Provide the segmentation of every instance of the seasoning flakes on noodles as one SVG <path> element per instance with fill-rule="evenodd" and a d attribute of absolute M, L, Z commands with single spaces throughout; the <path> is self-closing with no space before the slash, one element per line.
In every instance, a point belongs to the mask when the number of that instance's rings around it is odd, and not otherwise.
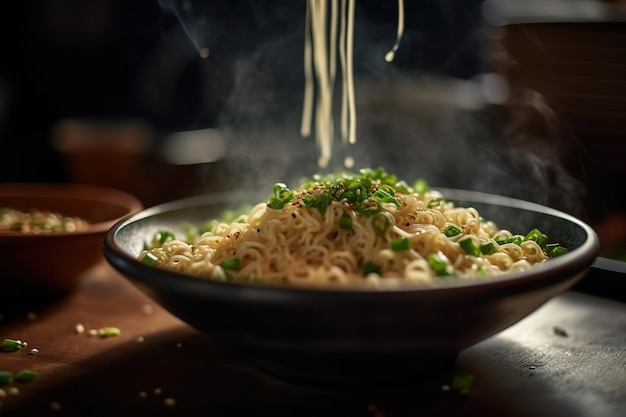
<path fill-rule="evenodd" d="M 546 235 L 535 228 L 523 236 L 499 228 L 493 222 L 483 219 L 475 208 L 456 206 L 422 180 L 409 184 L 379 168 L 314 177 L 293 190 L 280 183 L 274 185 L 271 197 L 241 214 L 210 221 L 200 229 L 187 228 L 184 238 L 177 238 L 171 231 L 163 231 L 156 234 L 139 257 L 142 262 L 208 279 L 261 285 L 320 288 L 354 288 L 391 289 L 408 285 L 427 287 L 454 280 L 487 279 L 526 269 L 566 252 L 566 248 L 548 242 Z"/>

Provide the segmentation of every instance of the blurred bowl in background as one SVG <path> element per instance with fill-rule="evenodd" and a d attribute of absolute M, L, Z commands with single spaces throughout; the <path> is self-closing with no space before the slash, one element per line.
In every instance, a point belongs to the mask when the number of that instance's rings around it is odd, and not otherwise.
<path fill-rule="evenodd" d="M 0 206 L 26 212 L 34 210 L 57 213 L 64 216 L 78 217 L 88 222 L 86 229 L 73 231 L 48 231 L 42 232 L 0 231 L 0 298 L 17 298 L 61 295 L 70 291 L 76 286 L 85 272 L 103 260 L 103 243 L 105 234 L 111 226 L 124 217 L 142 209 L 142 203 L 131 194 L 112 188 L 84 184 L 36 183 L 16 183 L 14 184 L 0 184 Z"/>
<path fill-rule="evenodd" d="M 143 172 L 143 160 L 151 148 L 154 138 L 154 129 L 150 124 L 140 119 L 78 118 L 68 118 L 59 121 L 52 129 L 51 138 L 52 147 L 63 157 L 69 180 L 73 182 L 97 185 L 114 188 L 136 195 L 141 199 L 141 190 L 135 185 L 142 183 L 145 176 Z"/>

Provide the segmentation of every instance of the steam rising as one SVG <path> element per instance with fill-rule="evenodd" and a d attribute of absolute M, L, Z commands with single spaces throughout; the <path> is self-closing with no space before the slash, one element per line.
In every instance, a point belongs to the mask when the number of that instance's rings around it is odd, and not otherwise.
<path fill-rule="evenodd" d="M 416 28 L 410 26 L 408 12 L 403 41 L 407 44 L 396 51 L 397 66 L 386 63 L 384 57 L 395 40 L 396 14 L 390 21 L 376 22 L 357 12 L 355 23 L 354 57 L 358 120 L 358 141 L 355 145 L 335 144 L 328 170 L 343 169 L 345 157 L 354 157 L 354 169 L 382 166 L 408 180 L 418 177 L 425 178 L 432 186 L 473 189 L 530 200 L 562 209 L 577 215 L 581 209 L 581 186 L 568 172 L 562 161 L 564 132 L 549 108 L 536 93 L 510 89 L 505 80 L 495 74 L 484 74 L 464 79 L 401 65 L 408 61 L 401 51 L 420 55 L 425 36 Z M 302 64 L 305 3 L 296 1 L 274 8 L 272 2 L 252 1 L 256 26 L 248 25 L 236 34 L 246 47 L 232 51 L 232 86 L 217 126 L 228 138 L 227 171 L 242 188 L 270 189 L 274 182 L 294 183 L 319 171 L 315 141 L 300 136 L 304 79 Z M 198 52 L 216 47 L 200 40 L 217 39 L 211 31 L 229 30 L 207 15 L 201 30 L 190 23 L 198 22 L 196 3 L 184 2 L 174 6 L 171 1 L 161 0 L 162 8 L 176 13 Z M 480 26 L 472 36 L 481 37 L 488 28 Z M 209 51 L 207 59 L 210 63 L 215 56 Z"/>

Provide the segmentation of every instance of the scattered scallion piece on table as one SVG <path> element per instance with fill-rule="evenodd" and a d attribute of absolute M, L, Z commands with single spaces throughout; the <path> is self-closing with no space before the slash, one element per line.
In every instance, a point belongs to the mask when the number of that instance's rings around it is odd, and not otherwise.
<path fill-rule="evenodd" d="M 12 383 L 13 381 L 13 376 L 11 372 L 9 371 L 0 370 L 0 385 L 7 385 Z"/>
<path fill-rule="evenodd" d="M 475 380 L 474 376 L 470 374 L 462 374 L 454 376 L 452 383 L 452 387 L 462 392 L 467 393 L 474 386 Z"/>
<path fill-rule="evenodd" d="M 12 339 L 8 338 L 4 338 L 2 345 L 2 349 L 6 351 L 12 351 L 21 349 L 22 347 L 26 345 L 25 343 L 19 340 Z"/>
<path fill-rule="evenodd" d="M 546 246 L 546 250 L 549 256 L 554 257 L 556 257 L 565 254 L 568 250 L 557 243 L 553 243 L 555 244 L 547 244 Z"/>
<path fill-rule="evenodd" d="M 27 369 L 20 371 L 15 377 L 15 382 L 25 383 L 30 382 L 32 382 L 38 376 L 37 372 Z"/>
<path fill-rule="evenodd" d="M 104 327 L 98 330 L 98 332 L 99 336 L 103 338 L 120 336 L 119 335 L 121 334 L 121 330 L 119 328 L 115 327 Z"/>

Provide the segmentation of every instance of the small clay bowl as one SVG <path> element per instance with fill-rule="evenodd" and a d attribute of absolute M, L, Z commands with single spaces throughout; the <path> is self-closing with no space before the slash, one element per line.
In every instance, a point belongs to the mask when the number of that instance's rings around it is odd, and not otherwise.
<path fill-rule="evenodd" d="M 67 183 L 13 183 L 0 185 L 0 207 L 6 207 L 26 212 L 33 210 L 57 213 L 64 216 L 78 217 L 88 222 L 86 229 L 74 231 L 48 231 L 42 232 L 0 231 L 0 298 L 33 297 L 62 295 L 74 289 L 85 272 L 103 260 L 103 240 L 109 228 L 124 217 L 142 209 L 142 203 L 135 197 L 125 192 L 110 188 L 85 184 Z"/>

